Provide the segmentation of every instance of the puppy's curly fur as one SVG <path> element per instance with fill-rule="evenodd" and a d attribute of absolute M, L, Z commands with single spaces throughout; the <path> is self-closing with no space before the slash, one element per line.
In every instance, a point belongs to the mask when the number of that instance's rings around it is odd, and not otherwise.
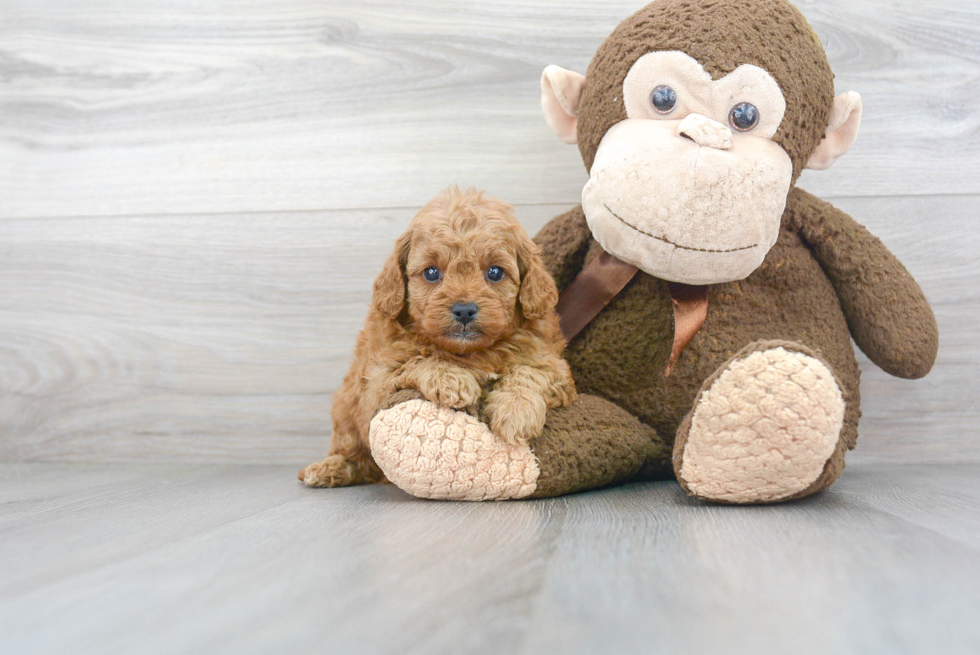
<path fill-rule="evenodd" d="M 511 444 L 525 443 L 542 432 L 547 408 L 568 405 L 576 395 L 569 368 L 561 356 L 565 345 L 554 308 L 558 297 L 557 287 L 541 261 L 540 251 L 514 217 L 510 206 L 473 190 L 465 191 L 452 187 L 425 205 L 397 241 L 395 249 L 374 284 L 374 294 L 364 329 L 358 337 L 354 362 L 335 396 L 332 411 L 334 427 L 329 457 L 302 470 L 298 478 L 310 486 L 333 487 L 381 481 L 385 478 L 370 454 L 368 437 L 370 421 L 389 396 L 402 389 L 414 389 L 430 401 L 481 415 L 498 437 Z"/>

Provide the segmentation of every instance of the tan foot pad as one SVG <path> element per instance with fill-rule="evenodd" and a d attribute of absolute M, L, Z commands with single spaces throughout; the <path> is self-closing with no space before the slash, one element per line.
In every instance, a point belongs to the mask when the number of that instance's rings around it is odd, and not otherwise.
<path fill-rule="evenodd" d="M 535 491 L 540 468 L 528 446 L 511 446 L 497 439 L 486 425 L 464 412 L 452 410 L 424 400 L 412 400 L 381 411 L 372 419 L 370 434 L 371 451 L 375 460 L 390 481 L 408 493 L 421 498 L 476 501 L 526 498 Z"/>
<path fill-rule="evenodd" d="M 779 347 L 752 353 L 729 364 L 701 395 L 693 413 L 678 477 L 691 494 L 702 498 L 735 503 L 767 502 L 782 499 L 804 490 L 817 480 L 835 449 L 843 423 L 845 403 L 834 374 L 821 361 L 806 354 Z"/>

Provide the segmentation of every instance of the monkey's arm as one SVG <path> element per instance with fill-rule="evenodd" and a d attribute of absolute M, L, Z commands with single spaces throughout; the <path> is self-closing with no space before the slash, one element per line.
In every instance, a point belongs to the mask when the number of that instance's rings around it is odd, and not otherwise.
<path fill-rule="evenodd" d="M 786 216 L 790 227 L 795 230 L 808 245 L 835 288 L 855 342 L 874 363 L 890 374 L 904 378 L 920 378 L 927 374 L 935 362 L 938 346 L 938 329 L 934 315 L 920 287 L 900 262 L 875 236 L 849 216 L 829 204 L 799 189 L 793 189 L 788 199 Z"/>
<path fill-rule="evenodd" d="M 541 247 L 544 264 L 556 282 L 559 292 L 563 292 L 567 288 L 582 269 L 590 243 L 591 235 L 582 207 L 578 206 L 566 213 L 555 217 L 544 226 L 534 238 L 535 243 Z"/>

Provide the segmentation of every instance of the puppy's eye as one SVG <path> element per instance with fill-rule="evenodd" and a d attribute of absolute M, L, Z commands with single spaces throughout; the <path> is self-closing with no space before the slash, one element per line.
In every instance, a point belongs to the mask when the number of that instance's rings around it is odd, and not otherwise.
<path fill-rule="evenodd" d="M 423 272 L 423 276 L 426 281 L 431 282 L 436 282 L 440 280 L 442 276 L 440 270 L 435 267 L 428 267 Z"/>
<path fill-rule="evenodd" d="M 492 266 L 487 270 L 486 275 L 487 279 L 493 282 L 498 282 L 504 278 L 504 272 L 502 268 L 498 266 Z"/>

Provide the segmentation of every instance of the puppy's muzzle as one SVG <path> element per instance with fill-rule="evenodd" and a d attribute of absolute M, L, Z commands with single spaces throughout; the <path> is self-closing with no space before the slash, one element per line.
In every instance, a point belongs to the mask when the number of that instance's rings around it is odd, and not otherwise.
<path fill-rule="evenodd" d="M 465 327 L 475 319 L 479 311 L 478 305 L 474 303 L 455 303 L 450 310 L 456 321 Z"/>

